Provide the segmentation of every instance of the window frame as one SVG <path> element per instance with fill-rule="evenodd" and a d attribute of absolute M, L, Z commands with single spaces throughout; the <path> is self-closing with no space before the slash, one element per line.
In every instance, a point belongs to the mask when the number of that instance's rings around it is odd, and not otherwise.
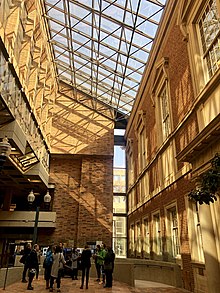
<path fill-rule="evenodd" d="M 177 203 L 175 202 L 165 207 L 165 215 L 166 235 L 166 248 L 168 255 L 168 259 L 169 257 L 172 259 L 176 259 L 181 257 L 181 247 L 180 238 L 179 219 L 178 214 Z M 173 218 L 172 213 L 175 209 L 177 225 L 174 228 L 173 222 Z"/>
<path fill-rule="evenodd" d="M 154 71 L 154 75 L 151 92 L 151 98 L 153 105 L 155 108 L 155 113 L 157 129 L 160 129 L 157 133 L 157 137 L 158 145 L 161 145 L 165 143 L 168 139 L 172 131 L 173 127 L 172 110 L 171 99 L 169 79 L 169 75 L 168 71 L 169 65 L 169 60 L 167 57 L 163 57 L 156 65 Z M 162 104 L 163 104 L 162 100 L 161 95 L 165 90 L 166 93 L 167 105 L 166 109 L 168 114 L 166 114 L 166 119 L 164 120 L 163 113 L 163 108 Z M 168 123 L 168 129 L 164 125 L 164 121 L 166 122 L 166 126 Z"/>
<path fill-rule="evenodd" d="M 137 118 L 135 129 L 135 133 L 137 138 L 138 146 L 138 173 L 141 174 L 147 165 L 147 156 L 148 158 L 147 149 L 147 145 L 146 126 L 146 112 L 142 110 L 141 109 L 138 113 Z"/>
<path fill-rule="evenodd" d="M 142 226 L 143 243 L 143 254 L 144 258 L 150 259 L 150 249 L 151 251 L 150 244 L 150 223 L 149 216 L 148 216 L 144 218 L 143 217 Z M 147 226 L 147 228 L 145 227 Z M 147 225 L 146 224 L 147 222 Z"/>
<path fill-rule="evenodd" d="M 152 239 L 153 241 L 152 250 L 154 254 L 154 258 L 157 259 L 161 259 L 163 251 L 162 248 L 162 231 L 161 218 L 160 211 L 158 210 L 153 213 L 152 214 L 152 224 L 153 222 L 152 229 Z M 159 221 L 155 221 L 156 217 L 158 220 Z"/>
<path fill-rule="evenodd" d="M 139 219 L 135 224 L 135 242 L 136 246 L 135 244 L 136 257 L 141 257 L 142 249 L 142 235 L 141 226 L 141 222 Z"/>
<path fill-rule="evenodd" d="M 206 83 L 210 80 L 215 73 L 220 67 L 220 58 L 215 64 L 217 68 L 216 70 L 213 69 L 213 65 L 210 69 L 209 66 L 209 61 L 211 64 L 211 58 L 209 59 L 210 54 L 208 54 L 215 51 L 211 49 L 214 46 L 215 42 L 219 43 L 218 47 L 219 45 L 220 47 L 220 20 L 218 26 L 219 26 L 219 30 L 217 34 L 214 38 L 209 45 L 207 43 L 205 39 L 205 33 L 203 29 L 205 22 L 205 13 L 207 13 L 206 16 L 212 11 L 211 6 L 213 4 L 213 1 L 215 1 L 216 7 L 216 9 L 218 9 L 216 0 L 208 0 L 206 4 L 198 17 L 195 24 L 196 26 L 197 35 L 199 46 L 199 50 L 201 54 L 201 59 L 203 60 L 202 62 L 205 70 L 205 79 Z M 207 11 L 208 7 L 210 7 L 211 8 Z M 206 48 L 203 47 L 206 45 Z M 211 1 L 212 3 L 210 6 Z"/>
<path fill-rule="evenodd" d="M 220 77 L 220 70 L 218 69 L 212 77 L 208 78 L 207 68 L 205 63 L 203 59 L 203 54 L 201 45 L 200 34 L 198 28 L 198 20 L 202 15 L 208 4 L 210 0 L 207 0 L 204 5 L 204 1 L 200 1 L 196 0 L 192 5 L 183 5 L 179 12 L 178 21 L 181 30 L 184 36 L 185 41 L 187 41 L 188 51 L 189 60 L 192 74 L 192 81 L 195 95 L 198 96 L 198 99 L 207 98 L 210 94 L 210 88 L 213 88 L 213 83 L 218 83 L 217 81 Z M 220 4 L 216 0 L 218 13 L 220 16 Z"/>

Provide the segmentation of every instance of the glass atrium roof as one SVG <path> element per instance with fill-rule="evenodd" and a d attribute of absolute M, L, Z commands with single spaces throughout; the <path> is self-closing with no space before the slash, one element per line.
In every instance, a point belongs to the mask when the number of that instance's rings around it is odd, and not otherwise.
<path fill-rule="evenodd" d="M 131 111 L 136 95 L 148 58 L 162 13 L 165 5 L 166 0 L 83 0 L 44 0 L 46 13 L 44 15 L 47 20 L 50 31 L 50 42 L 53 48 L 58 80 L 72 85 L 76 92 L 83 93 L 94 101 L 99 101 L 116 110 L 115 113 L 128 117 Z"/>

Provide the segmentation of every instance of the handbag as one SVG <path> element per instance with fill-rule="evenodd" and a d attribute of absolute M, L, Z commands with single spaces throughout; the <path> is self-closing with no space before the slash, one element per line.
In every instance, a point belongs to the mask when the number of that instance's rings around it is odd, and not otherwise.
<path fill-rule="evenodd" d="M 29 276 L 34 276 L 36 273 L 36 269 L 32 268 L 30 269 L 29 270 Z"/>

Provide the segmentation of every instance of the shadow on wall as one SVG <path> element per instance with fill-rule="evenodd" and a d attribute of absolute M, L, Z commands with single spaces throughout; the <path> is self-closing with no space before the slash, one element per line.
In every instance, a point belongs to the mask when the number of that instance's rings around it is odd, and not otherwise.
<path fill-rule="evenodd" d="M 78 104 L 69 98 L 67 97 L 61 97 L 61 99 L 57 98 L 54 108 L 54 112 L 52 124 L 52 129 L 50 139 L 51 143 L 52 153 L 79 154 L 89 154 L 106 155 L 113 154 L 113 150 L 112 147 L 114 143 L 114 122 L 89 109 Z"/>

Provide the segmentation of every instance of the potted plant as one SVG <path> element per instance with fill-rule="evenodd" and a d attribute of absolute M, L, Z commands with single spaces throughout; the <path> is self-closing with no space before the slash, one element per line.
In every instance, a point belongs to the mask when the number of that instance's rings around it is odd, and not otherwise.
<path fill-rule="evenodd" d="M 212 203 L 217 200 L 217 195 L 219 195 L 220 187 L 220 157 L 218 153 L 217 153 L 213 159 L 211 161 L 211 168 L 207 171 L 202 174 L 200 182 L 201 182 L 201 186 L 197 189 L 193 190 L 188 194 L 189 198 L 199 203 L 200 205 L 204 203 L 210 205 L 208 204 Z"/>

